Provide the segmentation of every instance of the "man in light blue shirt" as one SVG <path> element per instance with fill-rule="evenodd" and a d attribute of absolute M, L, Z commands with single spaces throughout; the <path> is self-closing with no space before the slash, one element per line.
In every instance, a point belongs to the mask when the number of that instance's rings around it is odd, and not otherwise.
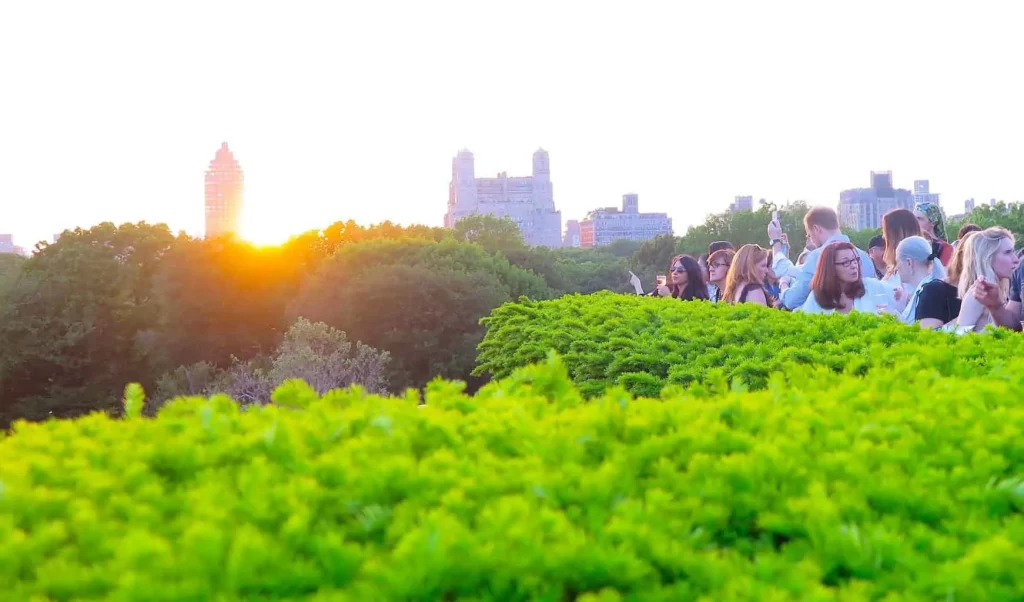
<path fill-rule="evenodd" d="M 814 243 L 816 248 L 807 254 L 804 264 L 797 267 L 788 257 L 783 247 L 781 227 L 773 221 L 767 229 L 773 251 L 773 271 L 777 276 L 791 276 L 792 284 L 781 293 L 781 302 L 787 309 L 795 310 L 801 307 L 811 293 L 811 283 L 823 248 L 830 243 L 839 242 L 849 242 L 849 238 L 842 234 L 838 217 L 834 209 L 818 206 L 809 210 L 803 219 L 808 240 Z M 869 271 L 873 274 L 873 264 L 869 255 L 858 248 L 858 256 L 861 262 L 861 275 L 867 280 Z"/>

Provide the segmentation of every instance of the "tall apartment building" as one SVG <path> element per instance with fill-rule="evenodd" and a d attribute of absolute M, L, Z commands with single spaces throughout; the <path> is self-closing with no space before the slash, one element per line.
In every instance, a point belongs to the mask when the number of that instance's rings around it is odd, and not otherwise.
<path fill-rule="evenodd" d="M 734 201 L 728 209 L 733 213 L 741 211 L 753 211 L 753 196 L 735 196 Z"/>
<path fill-rule="evenodd" d="M 915 180 L 914 183 L 914 194 L 913 192 L 914 204 L 919 203 L 928 202 L 936 204 L 940 202 L 939 193 L 930 193 L 930 184 L 928 180 Z"/>
<path fill-rule="evenodd" d="M 623 198 L 621 210 L 611 207 L 593 210 L 580 223 L 580 246 L 585 247 L 603 246 L 622 239 L 641 241 L 651 239 L 659 235 L 672 233 L 672 222 L 666 213 L 639 213 L 638 194 L 625 194 Z"/>
<path fill-rule="evenodd" d="M 970 214 L 975 208 L 975 201 L 974 197 L 969 199 L 965 200 L 964 204 L 965 208 L 965 214 Z"/>
<path fill-rule="evenodd" d="M 870 187 L 845 190 L 840 193 L 839 216 L 843 227 L 851 229 L 871 229 L 880 227 L 882 215 L 895 208 L 914 209 L 914 195 L 909 189 L 894 189 L 891 170 L 884 172 L 871 172 Z"/>
<path fill-rule="evenodd" d="M 244 173 L 225 141 L 216 153 L 205 174 L 205 234 L 208 238 L 228 234 L 237 234 L 241 228 L 244 188 Z"/>
<path fill-rule="evenodd" d="M 0 234 L 0 253 L 15 253 L 15 247 L 12 234 Z"/>
<path fill-rule="evenodd" d="M 510 218 L 517 224 L 526 243 L 533 246 L 558 247 L 562 246 L 562 232 L 561 213 L 556 210 L 553 200 L 553 188 L 550 176 L 550 165 L 548 153 L 542 149 L 534 152 L 532 176 L 510 177 L 503 171 L 494 178 L 475 178 L 474 154 L 467 150 L 459 151 L 453 161 L 447 212 L 444 221 L 446 227 L 452 227 L 463 218 L 475 214 L 487 214 Z"/>
<path fill-rule="evenodd" d="M 564 235 L 563 233 L 562 246 L 565 247 L 581 247 L 580 223 L 579 220 L 567 220 Z"/>

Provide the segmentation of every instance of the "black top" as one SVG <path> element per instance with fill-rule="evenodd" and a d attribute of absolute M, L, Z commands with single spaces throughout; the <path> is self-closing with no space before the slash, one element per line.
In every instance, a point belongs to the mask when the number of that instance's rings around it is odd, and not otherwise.
<path fill-rule="evenodd" d="M 774 305 L 775 298 L 767 288 L 762 285 L 755 283 L 748 283 L 743 288 L 737 302 L 742 303 L 747 301 L 747 298 L 750 292 L 760 289 L 763 293 L 769 308 Z"/>
<path fill-rule="evenodd" d="M 915 313 L 915 322 L 924 319 L 936 319 L 945 324 L 955 319 L 959 314 L 961 306 L 961 301 L 958 297 L 958 292 L 957 288 L 941 280 L 932 280 L 922 287 Z"/>

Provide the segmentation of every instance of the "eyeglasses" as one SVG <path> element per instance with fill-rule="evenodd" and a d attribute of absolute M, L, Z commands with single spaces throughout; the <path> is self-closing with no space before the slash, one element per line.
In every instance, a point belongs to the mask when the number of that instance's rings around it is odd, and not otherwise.
<path fill-rule="evenodd" d="M 835 262 L 835 265 L 845 268 L 848 268 L 853 265 L 860 265 L 861 261 L 860 257 L 856 257 L 852 259 L 840 262 Z"/>
<path fill-rule="evenodd" d="M 711 267 L 719 268 L 722 267 L 730 267 L 730 263 L 717 262 L 712 264 L 711 263 Z"/>
<path fill-rule="evenodd" d="M 679 266 L 674 266 L 669 270 L 672 272 L 685 272 L 686 268 L 684 266 L 678 265 Z"/>

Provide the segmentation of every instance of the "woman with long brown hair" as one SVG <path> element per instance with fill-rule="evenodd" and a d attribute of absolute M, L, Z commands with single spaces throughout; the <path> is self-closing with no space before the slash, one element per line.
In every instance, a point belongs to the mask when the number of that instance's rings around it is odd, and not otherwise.
<path fill-rule="evenodd" d="M 921 235 L 920 225 L 917 219 L 911 211 L 904 209 L 894 209 L 884 214 L 882 218 L 882 230 L 885 243 L 884 260 L 886 271 L 882 279 L 895 285 L 900 285 L 899 275 L 895 268 L 897 263 L 896 252 L 900 243 L 908 237 Z"/>
<path fill-rule="evenodd" d="M 726 280 L 725 289 L 721 297 L 724 302 L 731 304 L 747 302 L 770 306 L 773 301 L 763 286 L 769 270 L 768 259 L 768 251 L 755 244 L 748 244 L 741 247 L 733 258 Z"/>
<path fill-rule="evenodd" d="M 863 266 L 861 257 L 856 247 L 850 242 L 834 242 L 827 245 L 820 254 L 811 285 L 811 293 L 799 311 L 807 313 L 848 313 L 855 311 L 870 313 L 887 313 L 897 310 L 893 293 L 887 285 L 873 278 L 864 279 L 862 275 Z"/>
<path fill-rule="evenodd" d="M 708 300 L 708 289 L 703 277 L 702 271 L 697 261 L 688 255 L 676 255 L 670 262 L 668 282 L 659 285 L 653 295 L 668 297 L 684 300 L 701 299 Z"/>

